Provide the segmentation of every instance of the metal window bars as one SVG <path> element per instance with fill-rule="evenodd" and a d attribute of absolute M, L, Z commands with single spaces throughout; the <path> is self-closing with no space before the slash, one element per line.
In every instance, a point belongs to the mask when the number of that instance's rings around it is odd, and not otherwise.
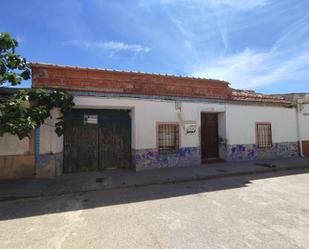
<path fill-rule="evenodd" d="M 269 123 L 260 123 L 256 124 L 256 136 L 257 144 L 258 148 L 268 148 L 272 147 L 272 135 L 271 124 Z"/>
<path fill-rule="evenodd" d="M 179 146 L 179 128 L 178 124 L 159 124 L 158 127 L 158 149 L 160 154 L 175 154 L 178 152 Z"/>

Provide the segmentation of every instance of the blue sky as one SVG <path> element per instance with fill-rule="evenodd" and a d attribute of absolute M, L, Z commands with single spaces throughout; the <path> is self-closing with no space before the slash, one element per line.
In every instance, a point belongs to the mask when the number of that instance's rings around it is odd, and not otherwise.
<path fill-rule="evenodd" d="M 194 76 L 227 80 L 236 88 L 253 89 L 262 93 L 291 92 L 309 92 L 309 0 L 249 0 L 118 0 L 90 0 L 84 1 L 62 0 L 46 1 L 28 0 L 26 1 L 3 1 L 0 22 L 0 31 L 9 32 L 21 42 L 17 52 L 31 61 L 92 67 Z M 29 81 L 22 86 L 30 86 Z"/>

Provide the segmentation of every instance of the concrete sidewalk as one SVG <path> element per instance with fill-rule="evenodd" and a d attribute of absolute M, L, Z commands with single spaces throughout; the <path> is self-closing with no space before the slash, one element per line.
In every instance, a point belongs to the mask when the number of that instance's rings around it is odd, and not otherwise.
<path fill-rule="evenodd" d="M 121 170 L 119 169 L 96 172 L 89 172 L 66 174 L 54 179 L 32 179 L 12 180 L 0 181 L 0 201 L 24 198 L 29 198 L 45 196 L 53 196 L 74 193 L 79 193 L 106 189 L 153 185 L 153 184 L 174 183 L 197 180 L 202 180 L 215 178 L 277 171 L 290 170 L 304 168 L 309 168 L 309 158 L 292 158 L 288 159 L 255 161 L 237 162 L 226 162 L 214 163 L 206 165 L 199 165 L 187 167 L 172 168 L 168 168 L 138 172 L 130 170 Z M 262 164 L 276 165 L 274 167 L 268 167 Z"/>

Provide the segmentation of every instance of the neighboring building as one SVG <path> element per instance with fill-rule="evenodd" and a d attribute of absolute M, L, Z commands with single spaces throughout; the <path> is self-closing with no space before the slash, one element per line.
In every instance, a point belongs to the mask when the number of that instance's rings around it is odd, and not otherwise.
<path fill-rule="evenodd" d="M 303 156 L 309 156 L 309 94 L 303 93 L 291 93 L 287 94 L 278 94 L 274 96 L 279 96 L 283 98 L 292 102 L 295 107 L 296 105 L 298 111 L 297 124 L 299 128 L 298 130 L 298 134 L 300 145 L 299 143 L 300 155 Z"/>
<path fill-rule="evenodd" d="M 301 153 L 309 155 L 309 130 L 308 101 L 305 97 L 301 103 L 297 104 L 284 98 L 260 94 L 250 91 L 237 90 L 230 88 L 228 82 L 206 79 L 131 72 L 125 72 L 35 63 L 31 65 L 32 69 L 32 88 L 41 87 L 66 90 L 74 96 L 75 107 L 73 111 L 65 117 L 66 129 L 63 137 L 58 137 L 54 132 L 54 124 L 59 113 L 54 109 L 53 114 L 54 118 L 48 120 L 41 128 L 36 130 L 35 148 L 36 160 L 35 172 L 39 175 L 57 175 L 63 172 L 75 172 L 119 167 L 140 170 L 168 167 L 189 166 L 216 160 L 236 161 L 273 158 L 296 157 Z"/>
<path fill-rule="evenodd" d="M 34 131 L 31 135 L 31 138 L 25 138 L 21 140 L 16 136 L 11 135 L 7 133 L 0 137 L 0 179 L 23 178 L 29 178 L 34 176 L 35 168 L 35 150 Z M 7 96 L 12 94 L 16 92 L 16 88 L 0 88 L 0 96 Z"/>
<path fill-rule="evenodd" d="M 301 156 L 309 156 L 309 94 L 307 94 L 304 98 L 300 99 L 297 100 L 298 114 L 299 136 L 300 140 L 300 152 Z"/>

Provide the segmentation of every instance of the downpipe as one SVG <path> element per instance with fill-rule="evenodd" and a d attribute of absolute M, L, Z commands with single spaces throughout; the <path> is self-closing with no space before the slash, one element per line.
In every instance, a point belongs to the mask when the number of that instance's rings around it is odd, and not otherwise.
<path fill-rule="evenodd" d="M 297 129 L 297 133 L 299 145 L 299 151 L 300 157 L 304 158 L 305 157 L 303 153 L 303 148 L 301 136 L 300 131 L 300 122 L 299 118 L 300 119 L 301 108 L 301 104 L 297 99 L 296 108 L 296 115 Z"/>

